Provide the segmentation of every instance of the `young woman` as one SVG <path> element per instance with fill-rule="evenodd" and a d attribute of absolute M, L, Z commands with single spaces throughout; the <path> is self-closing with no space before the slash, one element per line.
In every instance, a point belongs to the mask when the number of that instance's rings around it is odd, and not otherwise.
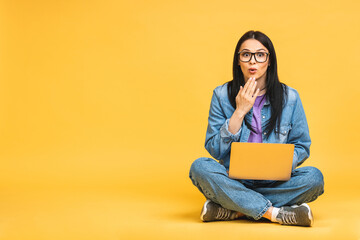
<path fill-rule="evenodd" d="M 257 220 L 263 217 L 275 222 L 286 225 L 309 226 L 313 225 L 313 215 L 307 203 L 313 201 L 324 192 L 323 174 L 315 167 L 298 167 L 309 157 L 311 141 L 305 113 L 298 92 L 294 89 L 280 82 L 278 78 L 276 54 L 271 40 L 264 34 L 258 31 L 248 31 L 239 40 L 235 50 L 233 65 L 233 80 L 214 89 L 209 113 L 205 144 L 207 150 L 218 162 L 211 158 L 199 158 L 192 163 L 189 176 L 193 183 L 207 199 L 202 209 L 200 219 L 205 222 L 223 220 L 231 220 L 245 216 Z M 291 177 L 289 181 L 249 180 L 237 180 L 229 178 L 228 174 L 231 142 L 284 143 L 295 144 Z"/>

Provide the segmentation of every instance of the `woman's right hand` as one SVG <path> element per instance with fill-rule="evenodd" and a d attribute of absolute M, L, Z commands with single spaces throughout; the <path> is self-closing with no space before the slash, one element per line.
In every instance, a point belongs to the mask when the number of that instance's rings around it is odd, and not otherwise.
<path fill-rule="evenodd" d="M 250 111 L 253 106 L 255 102 L 255 100 L 258 95 L 260 91 L 259 87 L 255 92 L 256 86 L 255 78 L 249 78 L 244 87 L 244 88 L 240 87 L 240 89 L 236 97 L 236 109 L 233 114 L 229 121 L 229 124 L 228 129 L 232 134 L 236 134 L 240 129 L 244 118 L 246 114 Z"/>
<path fill-rule="evenodd" d="M 246 83 L 244 87 L 240 86 L 240 89 L 236 97 L 236 109 L 235 111 L 243 116 L 244 116 L 251 110 L 260 91 L 259 87 L 256 90 L 257 82 L 255 81 L 255 77 L 250 77 Z"/>

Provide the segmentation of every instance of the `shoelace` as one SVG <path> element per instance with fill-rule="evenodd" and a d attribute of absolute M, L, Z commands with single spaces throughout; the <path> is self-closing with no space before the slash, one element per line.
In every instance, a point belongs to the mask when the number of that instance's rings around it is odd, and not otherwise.
<path fill-rule="evenodd" d="M 219 206 L 218 212 L 216 218 L 217 219 L 221 220 L 222 219 L 226 219 L 230 218 L 232 212 L 231 210 L 220 207 Z"/>
<path fill-rule="evenodd" d="M 295 215 L 295 213 L 293 212 L 287 211 L 282 209 L 281 211 L 280 209 L 281 216 L 280 220 L 284 223 L 282 224 L 296 224 L 297 222 Z"/>

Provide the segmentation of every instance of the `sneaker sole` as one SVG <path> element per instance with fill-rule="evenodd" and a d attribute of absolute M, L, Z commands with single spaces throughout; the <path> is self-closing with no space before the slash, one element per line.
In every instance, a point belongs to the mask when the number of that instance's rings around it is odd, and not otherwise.
<path fill-rule="evenodd" d="M 212 200 L 207 200 L 205 203 L 201 212 L 200 218 L 203 222 L 204 220 L 204 218 L 203 218 L 207 211 L 207 206 L 210 202 Z"/>

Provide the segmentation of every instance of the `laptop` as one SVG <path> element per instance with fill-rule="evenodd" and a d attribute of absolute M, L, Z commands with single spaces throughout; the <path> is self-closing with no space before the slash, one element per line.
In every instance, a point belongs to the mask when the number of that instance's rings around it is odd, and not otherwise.
<path fill-rule="evenodd" d="M 233 142 L 231 146 L 229 172 L 229 177 L 235 179 L 260 180 L 278 180 L 285 181 L 290 179 L 294 152 L 294 144 L 264 143 Z"/>

